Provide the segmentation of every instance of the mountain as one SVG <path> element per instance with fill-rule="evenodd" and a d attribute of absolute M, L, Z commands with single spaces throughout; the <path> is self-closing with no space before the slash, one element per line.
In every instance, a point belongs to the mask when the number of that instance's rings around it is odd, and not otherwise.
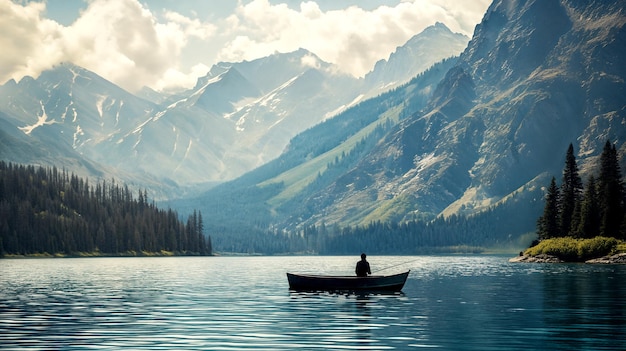
<path fill-rule="evenodd" d="M 64 168 L 84 176 L 105 177 L 119 176 L 131 183 L 154 184 L 155 180 L 143 175 L 133 175 L 121 172 L 107 165 L 100 156 L 108 153 L 101 148 L 144 121 L 156 105 L 134 96 L 90 71 L 65 62 L 51 70 L 44 72 L 36 79 L 25 77 L 18 83 L 12 80 L 0 87 L 0 131 L 3 145 L 0 155 L 4 160 L 20 163 L 51 165 Z"/>
<path fill-rule="evenodd" d="M 279 157 L 234 180 L 220 185 L 199 196 L 175 201 L 170 204 L 184 213 L 196 208 L 206 214 L 205 225 L 217 245 L 230 245 L 233 241 L 252 242 L 260 229 L 272 227 L 290 230 L 312 221 L 319 216 L 333 216 L 324 208 L 333 204 L 327 199 L 333 194 L 325 194 L 333 183 L 338 181 L 361 160 L 368 155 L 392 128 L 403 120 L 425 107 L 437 85 L 456 62 L 456 57 L 442 61 L 398 88 L 359 103 L 339 114 L 295 136 Z"/>
<path fill-rule="evenodd" d="M 333 204 L 324 208 L 338 221 L 352 220 L 351 211 L 363 212 L 362 219 L 369 219 L 368 214 L 377 213 L 377 217 L 405 220 L 419 214 L 432 215 L 473 214 L 516 197 L 527 197 L 526 207 L 541 205 L 539 188 L 547 185 L 546 177 L 560 177 L 565 151 L 570 142 L 575 144 L 583 175 L 589 174 L 607 139 L 617 143 L 622 155 L 626 150 L 626 102 L 624 98 L 626 67 L 617 63 L 626 61 L 626 19 L 624 3 L 582 3 L 575 1 L 502 1 L 491 4 L 465 51 L 437 88 L 425 111 L 405 120 L 356 167 L 344 175 L 341 183 L 335 182 L 323 201 Z M 358 189 L 341 185 L 363 183 Z M 533 228 L 535 219 L 527 218 Z"/>
<path fill-rule="evenodd" d="M 81 176 L 110 177 L 148 189 L 158 199 L 181 197 L 188 193 L 195 194 L 216 184 L 235 178 L 279 156 L 295 135 L 359 103 L 366 96 L 379 95 L 381 86 L 390 86 L 391 82 L 374 70 L 366 80 L 339 73 L 338 68 L 304 49 L 289 53 L 278 53 L 251 61 L 218 63 L 190 89 L 169 96 L 146 88 L 136 94 L 129 93 L 94 73 L 69 63 L 61 64 L 35 78 L 25 77 L 18 82 L 10 81 L 0 87 L 0 133 L 6 136 L 1 154 L 4 159 L 19 162 L 61 166 L 73 170 L 76 165 L 83 164 Z M 461 51 L 458 46 L 448 47 L 443 40 L 451 35 L 446 27 L 438 23 L 410 40 L 410 49 L 399 48 L 380 69 L 398 72 L 391 78 L 394 82 L 407 81 L 435 62 Z M 408 56 L 419 52 L 422 63 L 403 69 Z"/>
<path fill-rule="evenodd" d="M 243 155 L 254 157 L 247 165 L 247 171 L 257 167 L 280 155 L 291 138 L 300 132 L 334 115 L 335 111 L 342 108 L 358 98 L 361 83 L 354 77 L 338 73 L 337 67 L 324 62 L 308 51 L 301 49 L 285 56 L 281 62 L 243 62 L 235 67 L 252 81 L 262 93 L 251 99 L 242 99 L 233 105 L 233 109 L 222 116 L 236 124 L 237 133 L 225 163 L 230 163 Z M 240 174 L 231 174 L 229 178 L 233 178 Z M 276 60 L 280 56 L 273 56 L 272 61 Z"/>
<path fill-rule="evenodd" d="M 264 163 L 280 154 L 290 138 L 298 132 L 322 120 L 325 115 L 356 96 L 357 79 L 334 73 L 331 65 L 323 62 L 306 50 L 299 50 L 293 53 L 277 54 L 256 60 L 237 63 L 220 63 L 211 68 L 207 75 L 199 79 L 195 87 L 170 98 L 141 125 L 127 133 L 109 149 L 117 149 L 116 154 L 125 153 L 136 157 L 128 158 L 124 168 L 153 174 L 173 183 L 189 186 L 231 179 Z"/>
<path fill-rule="evenodd" d="M 438 22 L 428 27 L 422 32 L 408 40 L 404 45 L 399 47 L 389 56 L 388 60 L 381 60 L 376 63 L 374 68 L 364 78 L 370 92 L 370 97 L 391 89 L 405 83 L 411 78 L 424 71 L 442 59 L 457 56 L 466 48 L 470 38 L 460 33 L 453 33 L 445 24 Z"/>
<path fill-rule="evenodd" d="M 518 236 L 533 230 L 542 206 L 543 187 L 547 186 L 551 177 L 560 178 L 567 146 L 574 143 L 583 178 L 596 169 L 598 157 L 607 138 L 616 144 L 624 167 L 626 148 L 626 67 L 620 63 L 626 62 L 626 4 L 622 2 L 591 2 L 544 0 L 529 1 L 497 0 L 492 3 L 466 49 L 442 75 L 435 85 L 423 85 L 418 79 L 381 97 L 363 102 L 333 119 L 297 136 L 277 160 L 235 181 L 216 188 L 191 203 L 204 206 L 207 221 L 238 225 L 220 212 L 220 207 L 255 220 L 254 226 L 290 230 L 308 225 L 363 225 L 375 221 L 401 222 L 413 219 L 431 219 L 438 216 L 475 215 L 504 207 L 513 215 L 488 218 L 489 227 L 498 227 L 497 237 Z M 432 90 L 423 106 L 406 107 L 414 92 Z M 232 228 L 230 241 L 240 235 Z"/>
<path fill-rule="evenodd" d="M 357 79 L 330 73 L 333 69 L 303 49 L 293 53 L 276 55 L 248 62 L 218 64 L 190 90 L 168 97 L 146 89 L 139 93 L 144 99 L 125 91 L 92 72 L 68 63 L 42 73 L 37 79 L 26 77 L 19 82 L 11 81 L 0 87 L 1 130 L 13 139 L 2 152 L 4 158 L 16 162 L 56 165 L 73 169 L 72 164 L 89 163 L 96 169 L 80 173 L 85 176 L 113 176 L 126 182 L 149 188 L 156 198 L 171 197 L 190 189 L 235 177 L 278 155 L 292 136 L 327 117 L 326 114 L 355 98 L 359 84 Z"/>

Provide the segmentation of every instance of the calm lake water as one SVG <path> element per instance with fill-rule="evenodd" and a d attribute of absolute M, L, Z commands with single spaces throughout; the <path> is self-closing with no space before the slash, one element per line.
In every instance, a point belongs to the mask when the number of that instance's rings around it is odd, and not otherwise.
<path fill-rule="evenodd" d="M 510 264 L 505 256 L 464 256 L 368 257 L 373 270 L 391 267 L 380 273 L 395 273 L 409 269 L 411 273 L 401 294 L 359 296 L 342 294 L 289 292 L 286 271 L 305 273 L 352 274 L 357 255 L 350 257 L 215 257 L 39 259 L 0 260 L 0 350 L 285 350 L 299 349 L 322 350 L 404 350 L 430 348 L 448 350 L 626 350 L 626 266 L 607 266 L 576 264 Z"/>

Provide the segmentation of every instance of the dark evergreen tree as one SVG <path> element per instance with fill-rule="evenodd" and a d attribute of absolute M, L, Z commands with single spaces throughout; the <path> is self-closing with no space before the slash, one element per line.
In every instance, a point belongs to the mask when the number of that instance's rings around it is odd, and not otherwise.
<path fill-rule="evenodd" d="M 211 253 L 212 249 L 209 248 L 210 244 L 207 240 L 204 234 L 204 223 L 203 219 L 202 214 L 199 210 L 198 212 L 197 225 L 197 229 L 198 235 L 200 239 L 201 244 L 200 245 L 203 250 L 202 253 L 205 255 L 211 255 Z"/>
<path fill-rule="evenodd" d="M 600 160 L 600 172 L 598 180 L 598 191 L 601 216 L 600 232 L 601 236 L 616 237 L 621 237 L 621 226 L 624 216 L 624 187 L 621 178 L 621 173 L 618 161 L 616 147 L 607 141 L 602 152 Z"/>
<path fill-rule="evenodd" d="M 556 237 L 561 236 L 559 221 L 560 195 L 559 189 L 556 184 L 556 179 L 553 177 L 547 192 L 543 214 L 539 219 L 537 225 L 537 233 L 540 240 L 543 240 Z"/>
<path fill-rule="evenodd" d="M 580 210 L 580 203 L 583 186 L 578 170 L 573 146 L 570 142 L 566 155 L 565 167 L 563 171 L 563 181 L 561 186 L 560 209 L 559 214 L 560 216 L 559 221 L 560 231 L 561 235 L 565 236 L 573 234 L 572 232 L 576 230 L 578 226 L 579 217 L 575 210 Z"/>
<path fill-rule="evenodd" d="M 576 234 L 577 237 L 590 238 L 600 235 L 600 212 L 597 191 L 597 186 L 595 181 L 595 177 L 592 174 L 589 178 L 581 204 L 580 221 Z"/>

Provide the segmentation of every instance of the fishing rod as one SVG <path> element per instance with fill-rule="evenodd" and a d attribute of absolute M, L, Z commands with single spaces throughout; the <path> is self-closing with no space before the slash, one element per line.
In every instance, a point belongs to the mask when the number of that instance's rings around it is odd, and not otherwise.
<path fill-rule="evenodd" d="M 380 269 L 374 270 L 371 274 L 376 273 L 392 268 L 403 265 L 414 262 L 421 259 L 422 258 L 418 258 L 407 262 L 404 262 L 390 266 Z"/>

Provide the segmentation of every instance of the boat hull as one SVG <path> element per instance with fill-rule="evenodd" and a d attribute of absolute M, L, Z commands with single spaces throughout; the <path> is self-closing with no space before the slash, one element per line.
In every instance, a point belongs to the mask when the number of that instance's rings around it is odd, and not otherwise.
<path fill-rule="evenodd" d="M 344 276 L 301 275 L 297 274 L 287 273 L 290 290 L 324 291 L 399 291 L 403 288 L 410 271 L 398 274 L 386 276 L 370 276 L 366 277 Z"/>

